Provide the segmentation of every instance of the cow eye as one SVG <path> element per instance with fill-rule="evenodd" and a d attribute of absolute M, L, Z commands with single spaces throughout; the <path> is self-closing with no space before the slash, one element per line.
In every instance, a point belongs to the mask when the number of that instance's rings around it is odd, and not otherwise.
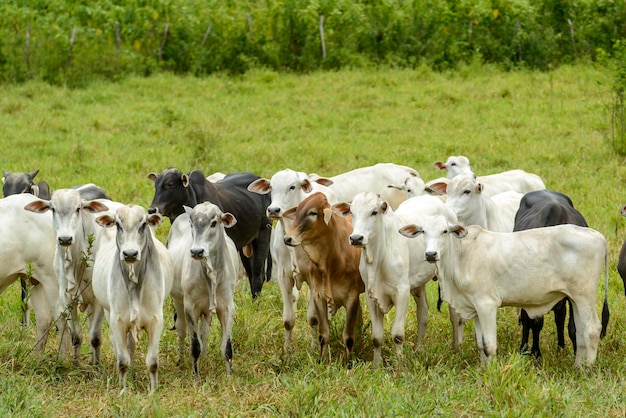
<path fill-rule="evenodd" d="M 378 211 L 372 211 L 371 216 L 377 216 L 378 215 Z"/>
<path fill-rule="evenodd" d="M 317 212 L 315 211 L 311 211 L 310 213 L 309 211 L 309 216 L 316 217 L 317 217 Z"/>
<path fill-rule="evenodd" d="M 290 191 L 295 190 L 296 187 L 293 185 L 289 187 L 289 189 Z"/>
<path fill-rule="evenodd" d="M 464 189 L 463 194 L 469 194 L 472 192 L 468 189 L 466 190 L 465 191 Z"/>
<path fill-rule="evenodd" d="M 210 224 L 211 229 L 212 228 L 215 228 L 217 224 L 217 221 L 213 220 Z"/>
<path fill-rule="evenodd" d="M 454 166 L 456 166 L 456 164 L 457 163 L 453 162 L 449 165 Z"/>

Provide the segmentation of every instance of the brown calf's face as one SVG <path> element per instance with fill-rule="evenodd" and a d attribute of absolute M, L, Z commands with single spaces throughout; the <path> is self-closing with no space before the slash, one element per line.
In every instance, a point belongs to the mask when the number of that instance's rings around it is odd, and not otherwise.
<path fill-rule="evenodd" d="M 332 210 L 324 194 L 317 192 L 304 199 L 296 208 L 292 208 L 284 212 L 283 217 L 294 221 L 290 230 L 286 231 L 284 241 L 286 245 L 295 246 L 312 241 L 326 230 L 330 221 L 332 214 Z"/>

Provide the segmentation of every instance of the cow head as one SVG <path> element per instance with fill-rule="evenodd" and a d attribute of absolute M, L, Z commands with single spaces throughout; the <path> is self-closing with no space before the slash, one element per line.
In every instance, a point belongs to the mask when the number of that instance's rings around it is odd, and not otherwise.
<path fill-rule="evenodd" d="M 189 176 L 174 168 L 167 168 L 159 174 L 152 173 L 148 174 L 148 178 L 154 182 L 155 192 L 152 202 L 148 210 L 150 214 L 158 213 L 169 218 L 172 223 L 176 217 L 184 212 L 183 205 L 187 203 L 187 194 L 190 183 Z"/>
<path fill-rule="evenodd" d="M 2 170 L 3 176 L 2 180 L 3 182 L 3 193 L 4 197 L 15 194 L 26 193 L 30 193 L 35 195 L 39 195 L 33 180 L 40 170 L 37 169 L 30 173 L 26 172 L 22 173 L 14 173 L 8 172 L 4 169 Z"/>
<path fill-rule="evenodd" d="M 296 207 L 313 189 L 311 182 L 307 177 L 305 173 L 299 172 L 289 169 L 285 169 L 274 174 L 270 180 L 264 179 L 259 179 L 251 183 L 248 187 L 249 191 L 261 194 L 268 194 L 271 190 L 271 202 L 267 209 L 267 216 L 273 219 L 280 219 L 283 215 L 284 211 L 292 207 Z"/>
<path fill-rule="evenodd" d="M 283 217 L 293 221 L 292 227 L 285 233 L 284 240 L 285 244 L 291 246 L 301 245 L 303 243 L 313 241 L 318 234 L 329 226 L 332 215 L 332 210 L 325 195 L 321 192 L 317 192 L 312 194 L 305 199 L 295 208 L 291 208 L 284 212 Z"/>
<path fill-rule="evenodd" d="M 53 225 L 57 238 L 57 243 L 62 246 L 66 247 L 72 245 L 76 240 L 77 235 L 83 233 L 82 215 L 81 211 L 85 211 L 91 213 L 95 213 L 108 210 L 107 206 L 97 201 L 84 201 L 77 190 L 73 189 L 60 189 L 53 193 L 51 200 L 45 200 L 39 199 L 32 202 L 25 206 L 24 209 L 37 213 L 44 213 L 50 209 L 53 214 Z"/>
<path fill-rule="evenodd" d="M 199 260 L 208 257 L 213 247 L 222 247 L 225 237 L 225 228 L 229 228 L 235 225 L 237 221 L 231 213 L 224 213 L 215 205 L 209 202 L 199 203 L 193 208 L 184 205 L 185 212 L 189 215 L 193 240 L 190 250 L 191 257 Z"/>
<path fill-rule="evenodd" d="M 441 171 L 446 171 L 446 176 L 449 180 L 461 174 L 473 173 L 472 168 L 471 170 L 469 159 L 463 156 L 450 156 L 446 162 L 444 163 L 440 161 L 433 163 L 434 167 Z"/>
<path fill-rule="evenodd" d="M 474 214 L 481 214 L 485 212 L 484 205 L 481 195 L 483 191 L 483 184 L 478 182 L 475 174 L 462 174 L 451 180 L 447 186 L 447 199 L 446 203 L 448 207 L 454 211 L 460 222 L 467 223 Z M 480 224 L 484 227 L 487 225 Z"/>
<path fill-rule="evenodd" d="M 382 230 L 382 218 L 388 211 L 389 207 L 387 202 L 380 199 L 377 194 L 370 192 L 356 194 L 351 204 L 345 203 L 340 203 L 332 206 L 334 212 L 343 216 L 352 215 L 352 223 L 353 229 L 352 233 L 349 237 L 350 244 L 356 247 L 364 247 L 368 245 L 370 238 L 376 238 L 377 234 Z"/>
<path fill-rule="evenodd" d="M 409 238 L 414 238 L 423 234 L 425 247 L 424 259 L 430 263 L 434 263 L 440 260 L 441 255 L 446 253 L 449 246 L 449 237 L 452 236 L 459 239 L 464 238 L 467 234 L 467 230 L 462 226 L 449 224 L 445 217 L 439 215 L 431 217 L 428 222 L 421 226 L 413 224 L 407 225 L 400 229 L 399 233 Z"/>
<path fill-rule="evenodd" d="M 105 228 L 116 227 L 116 242 L 119 253 L 120 261 L 131 264 L 141 261 L 143 253 L 151 236 L 151 231 L 147 228 L 159 226 L 163 219 L 159 213 L 148 214 L 142 207 L 133 205 L 125 205 L 118 208 L 114 216 L 108 213 L 101 215 L 96 218 L 96 223 Z"/>

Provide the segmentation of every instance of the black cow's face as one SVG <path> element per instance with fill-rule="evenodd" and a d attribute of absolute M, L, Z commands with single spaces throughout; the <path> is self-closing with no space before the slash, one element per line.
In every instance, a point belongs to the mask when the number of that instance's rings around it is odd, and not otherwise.
<path fill-rule="evenodd" d="M 166 217 L 168 217 L 172 223 L 176 217 L 184 212 L 183 205 L 187 204 L 187 189 L 188 183 L 187 176 L 178 170 L 173 168 L 169 168 L 157 175 L 152 173 L 147 176 L 154 181 L 155 193 L 153 200 L 148 210 L 151 214 L 157 212 Z"/>

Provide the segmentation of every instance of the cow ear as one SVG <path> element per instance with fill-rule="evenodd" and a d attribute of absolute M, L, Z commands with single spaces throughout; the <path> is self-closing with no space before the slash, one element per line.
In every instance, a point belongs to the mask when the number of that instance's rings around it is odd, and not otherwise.
<path fill-rule="evenodd" d="M 443 182 L 436 182 L 438 183 L 434 183 L 427 187 L 425 187 L 425 191 L 430 194 L 437 195 L 443 195 L 447 194 L 447 183 Z"/>
<path fill-rule="evenodd" d="M 343 202 L 335 204 L 332 207 L 333 212 L 334 212 L 341 216 L 348 216 L 350 213 L 350 204 L 346 202 Z"/>
<path fill-rule="evenodd" d="M 329 208 L 325 208 L 323 211 L 324 217 L 324 222 L 328 225 L 331 219 L 333 211 Z"/>
<path fill-rule="evenodd" d="M 439 170 L 442 171 L 446 171 L 447 169 L 445 165 L 446 164 L 440 161 L 436 161 L 438 162 L 433 163 L 433 166 Z"/>
<path fill-rule="evenodd" d="M 386 213 L 389 206 L 387 202 L 385 201 L 383 201 L 381 205 L 381 210 L 383 214 Z"/>
<path fill-rule="evenodd" d="M 107 228 L 109 228 L 115 225 L 115 217 L 107 213 L 97 217 L 95 220 L 96 223 L 102 227 Z"/>
<path fill-rule="evenodd" d="M 403 190 L 405 189 L 405 185 L 404 184 L 402 185 L 394 184 L 390 184 L 386 186 L 388 187 L 386 188 L 394 188 L 398 190 Z"/>
<path fill-rule="evenodd" d="M 236 218 L 230 213 L 228 212 L 223 214 L 221 219 L 223 224 L 225 228 L 229 228 L 235 225 L 237 222 Z"/>
<path fill-rule="evenodd" d="M 42 200 L 36 200 L 24 206 L 24 209 L 35 213 L 44 213 L 50 209 L 51 209 L 51 206 L 50 201 Z"/>
<path fill-rule="evenodd" d="M 404 236 L 410 238 L 414 238 L 418 236 L 423 233 L 423 228 L 414 224 L 410 224 L 400 228 L 399 233 Z"/>
<path fill-rule="evenodd" d="M 449 232 L 453 234 L 456 238 L 461 239 L 467 236 L 468 232 L 467 229 L 460 225 L 455 225 L 449 228 Z"/>
<path fill-rule="evenodd" d="M 263 195 L 269 193 L 271 190 L 271 185 L 270 181 L 264 178 L 259 178 L 248 185 L 247 190 L 251 192 L 257 193 Z"/>
<path fill-rule="evenodd" d="M 331 179 L 319 177 L 313 180 L 315 181 L 315 182 L 321 185 L 328 187 L 332 185 L 333 183 L 333 181 Z"/>
<path fill-rule="evenodd" d="M 147 218 L 147 223 L 152 227 L 156 227 L 160 225 L 163 221 L 163 217 L 157 212 L 158 213 L 149 214 Z"/>
<path fill-rule="evenodd" d="M 296 207 L 292 207 L 283 212 L 282 217 L 291 220 L 295 220 Z"/>
<path fill-rule="evenodd" d="M 8 173 L 5 169 L 2 169 L 3 176 L 2 180 L 4 184 L 5 181 L 6 176 L 7 178 Z"/>
<path fill-rule="evenodd" d="M 186 214 L 191 215 L 191 213 L 193 210 L 190 206 L 184 205 L 183 204 L 183 208 Z"/>
<path fill-rule="evenodd" d="M 148 174 L 147 177 L 154 182 L 157 178 L 157 174 L 152 172 Z"/>
<path fill-rule="evenodd" d="M 306 178 L 302 181 L 301 188 L 305 193 L 310 193 L 312 190 L 312 186 L 310 181 Z"/>
<path fill-rule="evenodd" d="M 93 201 L 88 201 L 84 203 L 83 202 L 82 209 L 85 210 L 90 213 L 97 213 L 110 210 L 107 206 L 100 202 L 95 200 L 91 200 Z"/>
<path fill-rule="evenodd" d="M 183 186 L 186 187 L 190 186 L 189 185 L 189 178 L 186 174 L 182 174 L 181 178 Z"/>

